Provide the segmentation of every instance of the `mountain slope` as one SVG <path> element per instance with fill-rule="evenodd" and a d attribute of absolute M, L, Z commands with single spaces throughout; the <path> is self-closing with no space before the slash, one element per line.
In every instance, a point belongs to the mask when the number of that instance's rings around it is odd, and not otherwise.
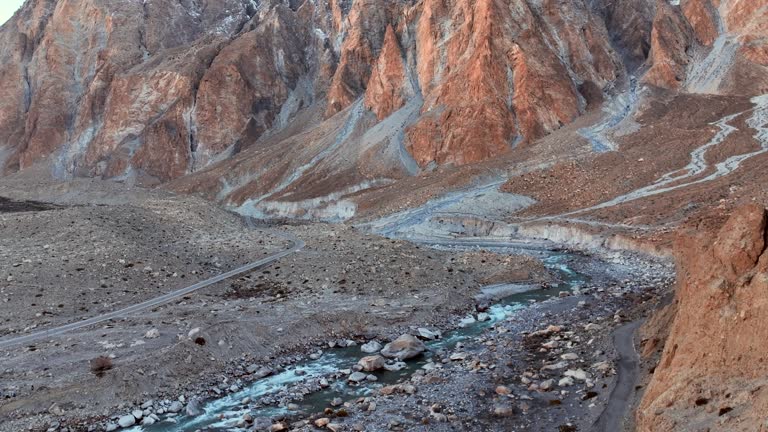
<path fill-rule="evenodd" d="M 636 76 L 641 84 L 681 91 L 751 96 L 768 92 L 767 3 L 763 0 L 683 0 L 679 6 L 665 1 L 448 0 L 218 1 L 186 0 L 28 0 L 20 12 L 0 29 L 0 165 L 6 174 L 42 162 L 59 177 L 96 176 L 150 185 L 169 182 L 172 189 L 203 194 L 251 214 L 346 219 L 356 210 L 344 197 L 444 166 L 462 166 L 536 148 L 538 140 L 602 106 L 621 115 L 610 117 L 589 136 L 596 150 L 616 149 L 614 143 L 603 143 L 605 132 L 630 114 L 637 97 Z M 564 148 L 565 158 L 577 149 Z"/>

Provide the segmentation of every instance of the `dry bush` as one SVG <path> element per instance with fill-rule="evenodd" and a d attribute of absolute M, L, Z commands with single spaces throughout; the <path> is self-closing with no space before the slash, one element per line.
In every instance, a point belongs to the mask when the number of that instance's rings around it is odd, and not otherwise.
<path fill-rule="evenodd" d="M 103 377 L 107 371 L 113 368 L 113 364 L 112 360 L 108 357 L 104 356 L 100 356 L 95 358 L 90 361 L 90 369 L 92 373 L 98 377 Z"/>

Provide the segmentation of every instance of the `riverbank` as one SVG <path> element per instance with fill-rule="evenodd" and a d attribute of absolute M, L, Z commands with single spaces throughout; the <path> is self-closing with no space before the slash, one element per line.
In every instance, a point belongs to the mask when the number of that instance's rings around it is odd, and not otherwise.
<path fill-rule="evenodd" d="M 11 247 L 3 249 L 0 284 L 3 337 L 10 338 L 71 322 L 146 300 L 285 248 L 284 239 L 267 234 L 274 229 L 285 230 L 306 241 L 306 249 L 271 266 L 200 291 L 164 306 L 74 333 L 6 350 L 0 355 L 0 430 L 86 430 L 117 413 L 123 414 L 147 402 L 222 395 L 255 379 L 252 366 L 278 368 L 289 366 L 332 340 L 378 338 L 386 341 L 417 325 L 442 328 L 474 306 L 474 297 L 485 283 L 541 284 L 553 280 L 548 271 L 534 258 L 479 252 L 439 251 L 410 243 L 371 235 L 347 226 L 316 224 L 248 228 L 239 218 L 198 199 L 135 189 L 122 194 L 115 185 L 94 183 L 71 203 L 61 197 L 50 207 L 21 206 L 20 211 L 2 214 L 2 235 Z M 2 189 L 19 203 L 26 199 L 44 200 L 45 190 L 14 194 L 15 189 Z M 109 367 L 96 375 L 90 365 L 99 357 L 109 358 Z"/>
<path fill-rule="evenodd" d="M 556 288 L 514 295 L 482 312 L 475 310 L 470 319 L 461 315 L 431 326 L 394 329 L 389 338 L 375 338 L 384 344 L 402 331 L 428 337 L 441 333 L 444 337 L 427 343 L 428 355 L 410 362 L 401 370 L 362 375 L 362 381 L 351 385 L 358 359 L 369 354 L 359 348 L 371 340 L 362 338 L 321 341 L 311 349 L 283 364 L 258 368 L 255 373 L 266 377 L 244 386 L 236 385 L 227 396 L 211 399 L 212 391 L 194 397 L 193 409 L 159 417 L 160 422 L 133 431 L 256 430 L 313 430 L 317 424 L 337 430 L 453 430 L 457 427 L 487 430 L 552 430 L 551 426 L 588 427 L 608 401 L 615 383 L 614 364 L 618 357 L 610 337 L 613 328 L 648 313 L 660 293 L 668 289 L 672 273 L 668 265 L 625 254 L 614 254 L 610 263 L 582 254 L 553 254 L 548 266 L 568 272 Z M 546 323 L 550 331 L 539 328 Z M 209 398 L 207 404 L 197 397 Z"/>

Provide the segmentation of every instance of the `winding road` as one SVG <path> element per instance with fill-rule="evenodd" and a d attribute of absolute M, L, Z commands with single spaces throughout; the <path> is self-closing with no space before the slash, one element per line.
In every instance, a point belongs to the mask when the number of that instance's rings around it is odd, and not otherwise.
<path fill-rule="evenodd" d="M 617 368 L 617 379 L 616 384 L 610 395 L 605 408 L 592 427 L 592 432 L 617 432 L 621 430 L 626 412 L 631 403 L 631 399 L 634 392 L 639 372 L 639 357 L 634 344 L 634 334 L 644 321 L 638 320 L 618 328 L 614 333 L 614 344 L 618 355 Z"/>
<path fill-rule="evenodd" d="M 51 329 L 44 330 L 13 338 L 0 340 L 0 349 L 6 349 L 18 345 L 59 336 L 80 329 L 98 324 L 106 321 L 123 318 L 142 311 L 166 304 L 172 301 L 194 292 L 230 278 L 249 272 L 297 252 L 306 245 L 303 241 L 287 233 L 273 231 L 272 234 L 287 239 L 290 243 L 290 247 L 282 251 L 190 286 L 173 291 L 168 293 L 125 308 Z M 246 224 L 253 229 L 254 224 L 251 218 L 245 218 Z"/>

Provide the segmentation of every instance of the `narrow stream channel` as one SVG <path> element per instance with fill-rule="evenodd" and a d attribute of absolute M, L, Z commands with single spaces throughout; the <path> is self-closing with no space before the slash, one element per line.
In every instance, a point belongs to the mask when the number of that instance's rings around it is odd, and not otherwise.
<path fill-rule="evenodd" d="M 316 382 L 341 370 L 350 368 L 366 355 L 358 346 L 326 350 L 319 359 L 305 361 L 292 366 L 277 374 L 255 381 L 240 391 L 205 403 L 202 415 L 193 418 L 185 415 L 168 415 L 152 426 L 137 426 L 128 430 L 132 432 L 147 432 L 246 431 L 248 426 L 238 426 L 238 422 L 248 413 L 254 418 L 265 417 L 269 418 L 285 416 L 298 412 L 310 414 L 320 412 L 331 406 L 332 401 L 337 398 L 348 401 L 370 394 L 382 386 L 397 383 L 432 362 L 436 353 L 453 349 L 460 342 L 480 335 L 483 331 L 532 304 L 558 296 L 561 291 L 570 291 L 584 285 L 590 278 L 573 270 L 568 264 L 572 256 L 566 253 L 552 253 L 542 259 L 546 266 L 559 275 L 559 283 L 547 289 L 535 289 L 511 295 L 492 305 L 487 312 L 488 320 L 468 323 L 463 327 L 444 333 L 440 339 L 424 342 L 428 349 L 424 355 L 408 362 L 406 367 L 398 371 L 382 371 L 373 373 L 378 381 L 365 381 L 358 385 L 348 383 L 345 379 L 329 380 L 329 387 L 308 395 L 294 403 L 299 406 L 299 411 L 290 411 L 285 407 L 275 406 L 253 407 L 253 402 L 243 404 L 244 400 L 256 401 L 304 382 Z"/>

